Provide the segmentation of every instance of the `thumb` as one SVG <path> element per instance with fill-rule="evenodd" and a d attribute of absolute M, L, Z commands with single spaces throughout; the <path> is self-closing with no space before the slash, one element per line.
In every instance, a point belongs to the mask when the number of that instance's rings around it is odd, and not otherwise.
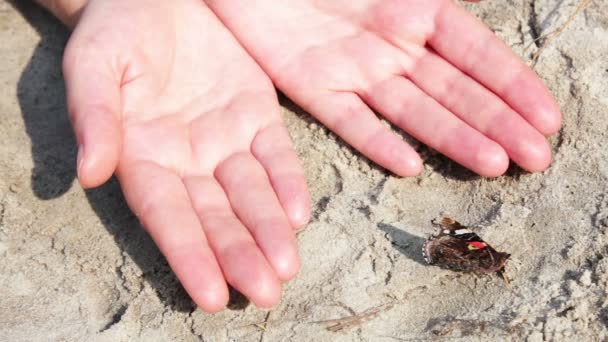
<path fill-rule="evenodd" d="M 111 61 L 98 49 L 79 46 L 77 42 L 71 42 L 67 46 L 63 61 L 63 71 L 66 85 L 68 109 L 78 145 L 77 170 L 79 181 L 84 188 L 96 187 L 106 182 L 113 174 L 116 169 L 121 151 L 122 137 L 120 118 L 120 79 L 117 72 L 113 70 Z"/>

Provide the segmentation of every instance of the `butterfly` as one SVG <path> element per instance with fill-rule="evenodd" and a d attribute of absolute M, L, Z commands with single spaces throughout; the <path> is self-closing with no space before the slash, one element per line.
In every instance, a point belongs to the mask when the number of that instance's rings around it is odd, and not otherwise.
<path fill-rule="evenodd" d="M 497 251 L 476 234 L 453 219 L 445 217 L 438 223 L 432 222 L 440 228 L 440 232 L 431 236 L 425 241 L 422 249 L 423 255 L 427 263 L 455 271 L 470 272 L 482 274 L 498 273 L 507 283 L 508 281 L 504 273 L 505 265 L 511 254 Z"/>

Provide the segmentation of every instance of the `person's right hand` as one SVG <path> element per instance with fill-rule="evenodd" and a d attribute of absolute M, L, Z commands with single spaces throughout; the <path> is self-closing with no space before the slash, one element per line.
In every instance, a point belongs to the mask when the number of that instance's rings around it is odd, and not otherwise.
<path fill-rule="evenodd" d="M 162 1 L 140 0 L 91 0 L 86 6 L 65 51 L 64 68 L 69 110 L 79 146 L 78 161 L 78 177 L 84 187 L 99 186 L 116 172 L 129 205 L 147 229 L 190 296 L 204 310 L 214 312 L 223 308 L 229 299 L 226 281 L 260 307 L 269 307 L 279 302 L 281 282 L 293 278 L 299 270 L 299 260 L 293 228 L 301 227 L 309 220 L 310 206 L 304 175 L 281 117 L 275 90 L 267 77 L 201 0 Z"/>
<path fill-rule="evenodd" d="M 377 119 L 376 112 L 422 142 L 482 176 L 495 177 L 506 172 L 510 159 L 531 173 L 545 170 L 551 163 L 551 149 L 545 137 L 558 131 L 562 122 L 559 107 L 539 78 L 479 20 L 450 0 L 205 0 L 264 69 L 279 89 L 351 145 L 372 160 L 401 176 L 416 175 L 422 170 L 422 162 L 416 151 Z"/>

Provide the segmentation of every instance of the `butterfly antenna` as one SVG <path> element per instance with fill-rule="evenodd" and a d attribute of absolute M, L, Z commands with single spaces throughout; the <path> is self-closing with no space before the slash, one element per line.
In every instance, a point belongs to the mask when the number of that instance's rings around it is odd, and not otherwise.
<path fill-rule="evenodd" d="M 504 269 L 502 269 L 497 272 L 499 276 L 503 279 L 507 286 L 510 288 L 510 281 L 506 274 L 505 275 Z"/>

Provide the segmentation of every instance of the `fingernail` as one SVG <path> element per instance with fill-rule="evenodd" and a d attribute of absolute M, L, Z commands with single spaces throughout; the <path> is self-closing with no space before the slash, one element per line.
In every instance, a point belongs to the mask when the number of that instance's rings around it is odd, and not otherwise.
<path fill-rule="evenodd" d="M 83 163 L 84 165 L 84 155 L 83 146 L 79 145 L 78 147 L 77 158 L 77 172 L 78 178 L 81 178 Z"/>

